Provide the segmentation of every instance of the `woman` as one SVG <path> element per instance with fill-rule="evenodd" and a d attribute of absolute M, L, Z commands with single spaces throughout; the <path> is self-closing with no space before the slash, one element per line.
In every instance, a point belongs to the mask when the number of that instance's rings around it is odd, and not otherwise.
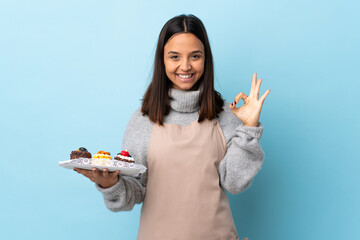
<path fill-rule="evenodd" d="M 225 103 L 220 94 L 214 90 L 214 79 L 212 55 L 206 31 L 201 21 L 193 15 L 180 15 L 169 20 L 164 26 L 160 33 L 156 51 L 153 78 L 143 98 L 142 106 L 132 115 L 125 132 L 122 149 L 127 149 L 134 157 L 137 163 L 147 166 L 148 171 L 137 178 L 119 175 L 119 171 L 110 173 L 105 169 L 101 172 L 96 169 L 92 171 L 76 169 L 95 183 L 98 190 L 103 194 L 106 206 L 113 211 L 131 210 L 135 203 L 143 202 L 138 239 L 238 239 L 229 204 L 225 191 L 235 194 L 245 191 L 261 167 L 264 155 L 259 142 L 263 129 L 262 125 L 258 122 L 262 105 L 270 90 L 266 91 L 259 100 L 260 79 L 254 73 L 250 95 L 239 93 L 233 103 Z M 236 107 L 240 99 L 244 100 L 244 105 Z"/>

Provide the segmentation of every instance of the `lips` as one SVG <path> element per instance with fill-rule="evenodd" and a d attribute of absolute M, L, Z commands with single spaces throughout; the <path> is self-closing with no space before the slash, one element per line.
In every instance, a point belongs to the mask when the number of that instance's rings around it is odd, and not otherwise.
<path fill-rule="evenodd" d="M 181 78 L 186 79 L 191 77 L 195 74 L 176 74 Z"/>
<path fill-rule="evenodd" d="M 195 75 L 194 73 L 192 74 L 176 74 L 177 77 L 183 82 L 187 82 L 192 81 Z"/>

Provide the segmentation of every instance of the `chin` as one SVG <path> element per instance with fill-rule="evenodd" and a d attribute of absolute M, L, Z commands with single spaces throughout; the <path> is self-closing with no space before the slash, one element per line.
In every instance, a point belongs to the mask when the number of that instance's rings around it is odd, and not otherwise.
<path fill-rule="evenodd" d="M 189 85 L 181 86 L 177 85 L 172 87 L 179 90 L 187 91 L 190 90 L 195 90 L 197 89 L 194 89 L 195 85 L 194 83 L 194 85 Z"/>
<path fill-rule="evenodd" d="M 185 83 L 173 84 L 173 88 L 185 91 L 194 91 L 198 90 L 200 83 L 200 81 L 196 81 L 196 82 L 189 83 Z"/>

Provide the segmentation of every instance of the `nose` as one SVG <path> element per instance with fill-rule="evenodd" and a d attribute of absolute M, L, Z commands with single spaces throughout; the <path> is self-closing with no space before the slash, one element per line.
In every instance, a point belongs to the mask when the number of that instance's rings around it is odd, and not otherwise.
<path fill-rule="evenodd" d="M 191 68 L 191 64 L 189 60 L 185 58 L 185 59 L 182 60 L 180 67 L 181 70 L 185 72 L 185 71 L 189 71 Z"/>

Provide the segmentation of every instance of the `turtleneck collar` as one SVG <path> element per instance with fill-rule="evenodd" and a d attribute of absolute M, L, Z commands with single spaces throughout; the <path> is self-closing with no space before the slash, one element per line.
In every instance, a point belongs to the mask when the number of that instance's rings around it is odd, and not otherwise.
<path fill-rule="evenodd" d="M 170 105 L 173 110 L 180 112 L 194 112 L 199 110 L 198 102 L 199 96 L 199 90 L 195 91 L 185 91 L 172 88 L 169 90 L 169 94 L 172 99 L 171 101 L 170 99 Z"/>

